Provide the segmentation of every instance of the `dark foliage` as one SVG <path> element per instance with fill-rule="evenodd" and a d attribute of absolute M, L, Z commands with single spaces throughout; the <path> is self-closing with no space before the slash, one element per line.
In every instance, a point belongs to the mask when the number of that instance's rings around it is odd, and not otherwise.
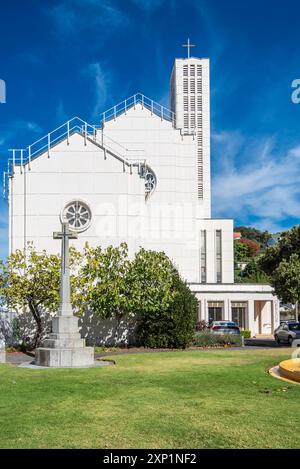
<path fill-rule="evenodd" d="M 177 271 L 174 270 L 172 290 L 173 290 L 172 300 L 168 307 L 164 310 L 147 311 L 141 312 L 138 318 L 137 337 L 139 345 L 152 348 L 185 348 L 191 344 L 193 340 L 197 313 L 197 300 L 184 281 L 180 277 Z"/>
<path fill-rule="evenodd" d="M 235 227 L 234 231 L 236 232 L 240 232 L 242 237 L 256 242 L 259 243 L 261 247 L 266 247 L 268 243 L 272 236 L 268 231 L 261 231 L 255 228 L 251 227 L 241 226 L 237 226 L 239 227 Z"/>

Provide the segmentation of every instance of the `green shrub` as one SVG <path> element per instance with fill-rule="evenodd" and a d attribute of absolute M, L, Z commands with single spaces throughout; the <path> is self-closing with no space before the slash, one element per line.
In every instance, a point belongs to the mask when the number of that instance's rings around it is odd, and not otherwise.
<path fill-rule="evenodd" d="M 213 346 L 218 344 L 218 338 L 217 334 L 215 334 L 209 331 L 202 331 L 197 333 L 196 333 L 194 337 L 194 345 L 201 346 Z"/>
<path fill-rule="evenodd" d="M 226 334 L 222 335 L 219 335 L 219 337 L 218 344 L 223 345 L 241 346 L 242 344 L 242 340 L 240 335 Z"/>
<path fill-rule="evenodd" d="M 96 346 L 94 347 L 94 351 L 95 353 L 110 352 L 118 352 L 124 350 L 124 346 L 123 348 L 116 346 Z"/>
<path fill-rule="evenodd" d="M 20 350 L 20 348 L 18 347 L 9 346 L 5 348 L 5 352 L 10 353 L 19 352 Z"/>
<path fill-rule="evenodd" d="M 249 330 L 241 330 L 241 336 L 243 336 L 245 338 L 251 338 L 251 331 Z"/>
<path fill-rule="evenodd" d="M 195 326 L 196 331 L 207 331 L 208 329 L 208 324 L 205 320 L 201 320 L 196 323 L 196 328 Z"/>
<path fill-rule="evenodd" d="M 146 310 L 141 312 L 138 318 L 137 335 L 137 340 L 139 345 L 152 348 L 185 348 L 190 345 L 193 341 L 197 312 L 197 301 L 194 295 L 190 290 L 186 283 L 182 280 L 178 272 L 174 268 L 172 283 L 172 299 L 168 307 L 163 310 Z"/>
<path fill-rule="evenodd" d="M 242 342 L 240 335 L 227 334 L 225 335 L 216 334 L 209 331 L 202 331 L 196 333 L 194 337 L 194 345 L 199 346 L 205 347 L 214 346 L 223 346 L 228 345 L 237 346 L 241 346 Z"/>

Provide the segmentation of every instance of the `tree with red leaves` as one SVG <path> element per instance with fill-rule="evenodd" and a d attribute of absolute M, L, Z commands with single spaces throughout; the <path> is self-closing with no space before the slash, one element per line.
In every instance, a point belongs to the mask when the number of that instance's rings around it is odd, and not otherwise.
<path fill-rule="evenodd" d="M 258 253 L 260 250 L 260 246 L 257 242 L 250 240 L 246 238 L 241 238 L 240 240 L 239 238 L 239 243 L 246 245 L 248 249 L 249 254 L 251 257 L 255 257 Z"/>

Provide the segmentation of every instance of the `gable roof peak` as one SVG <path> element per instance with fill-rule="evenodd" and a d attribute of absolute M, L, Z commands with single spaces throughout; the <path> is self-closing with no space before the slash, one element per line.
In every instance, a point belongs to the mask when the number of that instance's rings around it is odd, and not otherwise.
<path fill-rule="evenodd" d="M 102 125 L 106 122 L 116 118 L 120 115 L 126 113 L 129 109 L 134 108 L 137 104 L 141 104 L 143 108 L 144 107 L 149 110 L 154 114 L 158 116 L 167 121 L 171 122 L 175 128 L 175 113 L 169 109 L 162 105 L 147 97 L 141 93 L 137 93 L 112 107 L 103 113 L 101 117 L 101 123 Z"/>

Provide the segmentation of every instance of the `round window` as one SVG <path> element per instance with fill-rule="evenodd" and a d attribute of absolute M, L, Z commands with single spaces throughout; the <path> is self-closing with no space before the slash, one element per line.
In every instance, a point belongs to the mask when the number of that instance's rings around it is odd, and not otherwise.
<path fill-rule="evenodd" d="M 144 169 L 143 176 L 145 180 L 145 190 L 146 194 L 149 194 L 155 190 L 156 186 L 156 177 L 153 171 L 147 166 L 145 166 Z"/>
<path fill-rule="evenodd" d="M 84 231 L 90 226 L 92 217 L 90 209 L 87 204 L 81 201 L 76 200 L 68 203 L 63 210 L 61 215 L 62 221 L 69 223 L 70 229 L 79 232 Z"/>

